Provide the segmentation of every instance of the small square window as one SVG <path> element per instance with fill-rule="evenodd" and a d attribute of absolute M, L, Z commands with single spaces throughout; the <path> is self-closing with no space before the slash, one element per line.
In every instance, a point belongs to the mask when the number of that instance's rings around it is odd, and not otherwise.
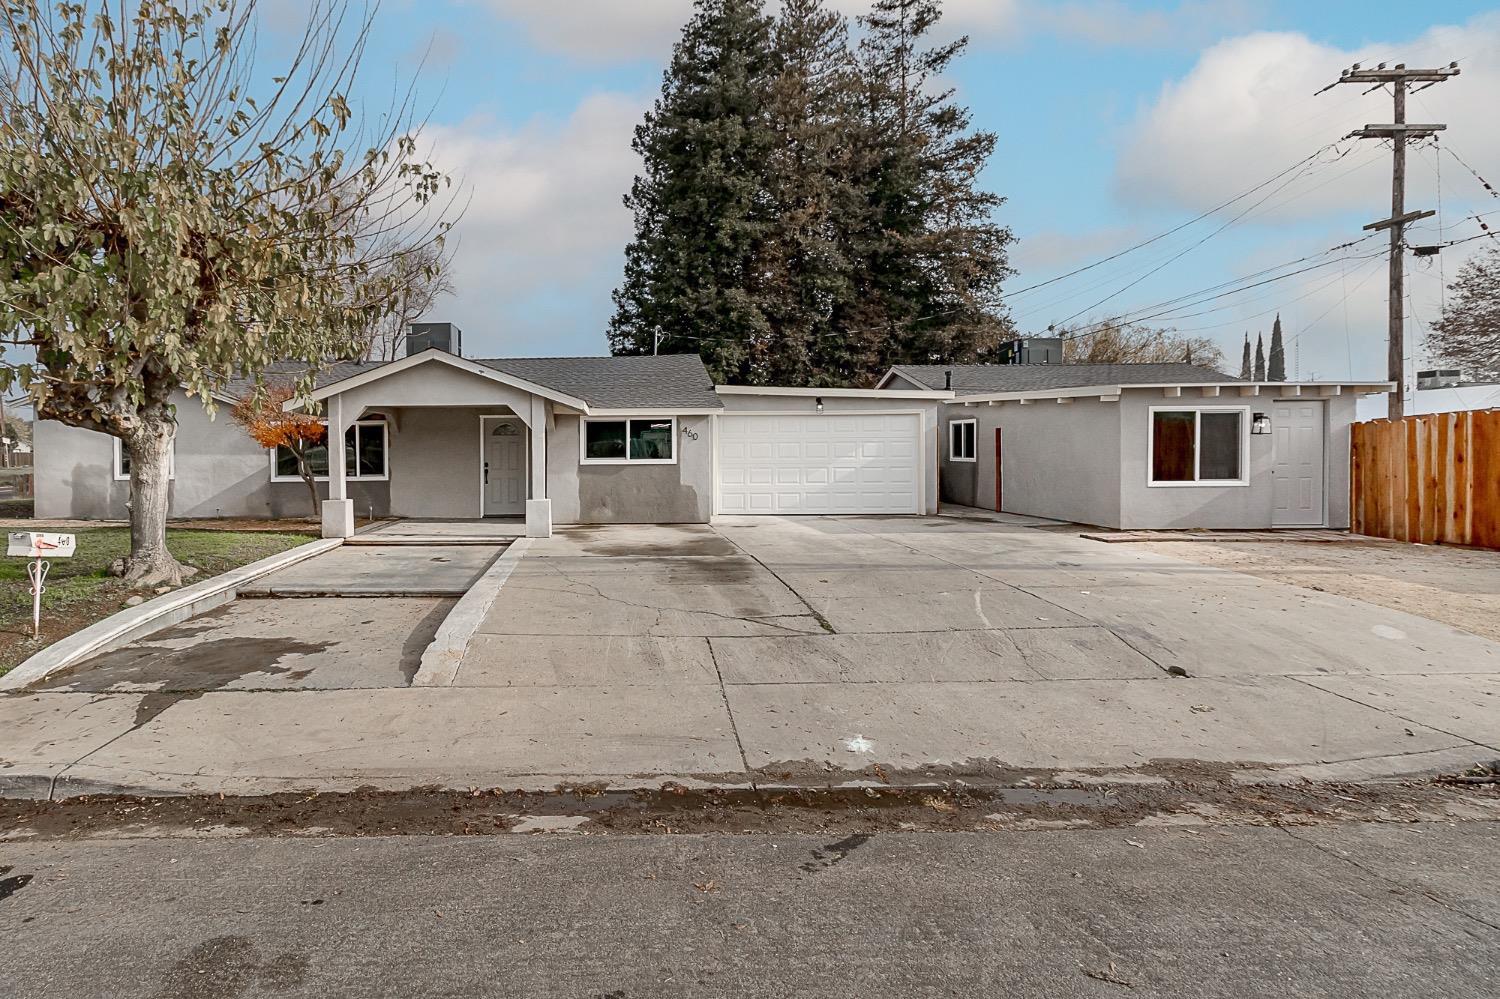
<path fill-rule="evenodd" d="M 590 421 L 585 424 L 585 456 L 590 459 L 625 459 L 626 455 L 627 423 L 623 420 L 618 421 Z"/>
<path fill-rule="evenodd" d="M 976 442 L 977 420 L 951 421 L 949 425 L 950 460 L 961 462 L 972 462 L 976 460 Z"/>

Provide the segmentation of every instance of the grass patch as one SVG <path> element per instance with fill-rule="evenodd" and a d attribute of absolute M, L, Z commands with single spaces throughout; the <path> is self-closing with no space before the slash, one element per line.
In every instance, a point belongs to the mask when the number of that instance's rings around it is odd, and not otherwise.
<path fill-rule="evenodd" d="M 129 529 L 124 527 L 76 529 L 77 547 L 74 558 L 52 560 L 42 601 L 42 639 L 31 639 L 31 598 L 25 558 L 0 559 L 0 676 L 36 651 L 119 610 L 126 598 L 139 591 L 148 598 L 154 594 L 130 589 L 118 579 L 107 575 L 109 565 L 129 551 Z M 307 534 L 210 530 L 168 529 L 167 546 L 180 561 L 201 570 L 190 582 L 196 582 L 315 539 Z"/>

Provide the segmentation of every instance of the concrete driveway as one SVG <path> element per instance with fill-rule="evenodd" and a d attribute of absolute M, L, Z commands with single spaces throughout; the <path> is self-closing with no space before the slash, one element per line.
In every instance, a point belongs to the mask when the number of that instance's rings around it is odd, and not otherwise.
<path fill-rule="evenodd" d="M 55 777 L 54 793 L 100 786 L 236 790 L 362 784 L 548 785 L 559 780 L 658 781 L 666 776 L 741 783 L 877 779 L 998 779 L 1085 771 L 1135 780 L 1173 774 L 1189 760 L 1249 776 L 1362 777 L 1461 767 L 1500 755 L 1500 645 L 1438 623 L 1335 596 L 1021 524 L 940 518 L 835 517 L 726 520 L 713 526 L 569 528 L 529 546 L 482 619 L 449 687 L 407 688 L 408 673 L 381 667 L 385 682 L 252 694 L 248 681 L 178 700 L 137 724 L 139 693 L 117 685 L 18 695 L 0 703 L 10 727 L 0 738 L 0 759 Z M 286 687 L 285 673 L 264 684 Z"/>

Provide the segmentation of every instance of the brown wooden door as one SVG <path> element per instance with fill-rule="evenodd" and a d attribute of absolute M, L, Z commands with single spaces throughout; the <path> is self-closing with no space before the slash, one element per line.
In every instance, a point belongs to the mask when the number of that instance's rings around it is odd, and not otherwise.
<path fill-rule="evenodd" d="M 995 508 L 996 512 L 1001 512 L 1003 507 L 1002 480 L 1002 429 L 997 427 L 995 431 L 994 456 Z"/>

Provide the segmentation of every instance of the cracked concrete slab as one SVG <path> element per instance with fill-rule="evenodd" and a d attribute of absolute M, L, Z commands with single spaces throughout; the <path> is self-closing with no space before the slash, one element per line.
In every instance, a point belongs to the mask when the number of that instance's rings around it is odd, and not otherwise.
<path fill-rule="evenodd" d="M 897 634 L 844 634 L 798 637 L 709 639 L 720 671 L 726 684 L 773 683 L 889 683 L 1024 680 L 1076 678 L 1159 677 L 1162 671 L 1102 628 L 1069 628 L 1052 630 L 967 631 Z"/>
<path fill-rule="evenodd" d="M 466 687 L 347 691 L 215 692 L 169 702 L 147 721 L 84 758 L 65 774 L 70 781 L 160 790 L 217 790 L 220 779 L 242 789 L 257 777 L 279 786 L 298 778 L 315 787 L 323 780 L 402 777 L 413 786 L 443 782 L 456 774 L 483 774 L 492 784 L 531 774 L 717 773 L 744 769 L 718 684 L 673 685 L 533 688 Z M 104 695 L 133 703 L 140 698 Z"/>
<path fill-rule="evenodd" d="M 701 637 L 663 637 L 644 635 L 610 635 L 602 636 L 478 635 L 471 642 L 455 680 L 456 686 L 507 686 L 558 687 L 718 683 L 708 639 Z"/>
<path fill-rule="evenodd" d="M 1084 626 L 1090 621 L 1045 599 L 956 567 L 899 571 L 862 571 L 782 572 L 780 577 L 839 633 L 877 633 Z"/>
<path fill-rule="evenodd" d="M 1500 675 L 1475 675 L 1302 676 L 1297 678 L 1309 685 L 1435 729 L 1451 733 L 1500 752 Z"/>
<path fill-rule="evenodd" d="M 1146 585 L 1081 592 L 1067 587 L 1027 587 L 1027 591 L 1111 629 L 1162 666 L 1180 666 L 1193 675 L 1216 676 L 1350 672 L 1383 673 L 1500 672 L 1500 645 L 1439 623 L 1329 595 L 1277 584 L 1219 587 L 1206 583 L 1194 586 Z"/>
<path fill-rule="evenodd" d="M 445 598 L 343 598 L 283 600 L 247 600 L 234 602 L 169 629 L 95 657 L 34 685 L 32 689 L 83 691 L 159 691 L 325 689 L 406 686 L 453 601 Z"/>
<path fill-rule="evenodd" d="M 239 590 L 242 595 L 253 596 L 351 595 L 362 596 L 448 595 L 461 596 L 503 550 L 503 545 L 347 545 L 270 574 Z"/>
<path fill-rule="evenodd" d="M 712 636 L 815 633 L 823 630 L 806 605 L 778 579 L 748 558 L 682 559 L 559 557 L 542 560 L 522 560 L 478 629 L 481 634 Z"/>
<path fill-rule="evenodd" d="M 527 558 L 584 557 L 722 557 L 738 554 L 737 550 L 727 539 L 706 524 L 679 524 L 675 525 L 577 525 L 556 528 L 551 539 L 535 539 L 527 554 Z"/>
<path fill-rule="evenodd" d="M 1133 767 L 1161 758 L 1243 763 L 1285 764 L 1376 756 L 1398 746 L 1411 753 L 1462 746 L 1466 741 L 1283 678 L 1181 680 L 1164 678 L 1151 680 L 968 683 L 727 685 L 727 695 L 748 763 L 753 769 L 806 760 L 856 770 L 877 762 L 893 767 L 996 762 L 1018 767 Z"/>
<path fill-rule="evenodd" d="M 0 791 L 25 796 L 44 795 L 52 777 L 83 757 L 131 729 L 141 697 L 29 692 L 0 695 L 0 765 Z"/>

